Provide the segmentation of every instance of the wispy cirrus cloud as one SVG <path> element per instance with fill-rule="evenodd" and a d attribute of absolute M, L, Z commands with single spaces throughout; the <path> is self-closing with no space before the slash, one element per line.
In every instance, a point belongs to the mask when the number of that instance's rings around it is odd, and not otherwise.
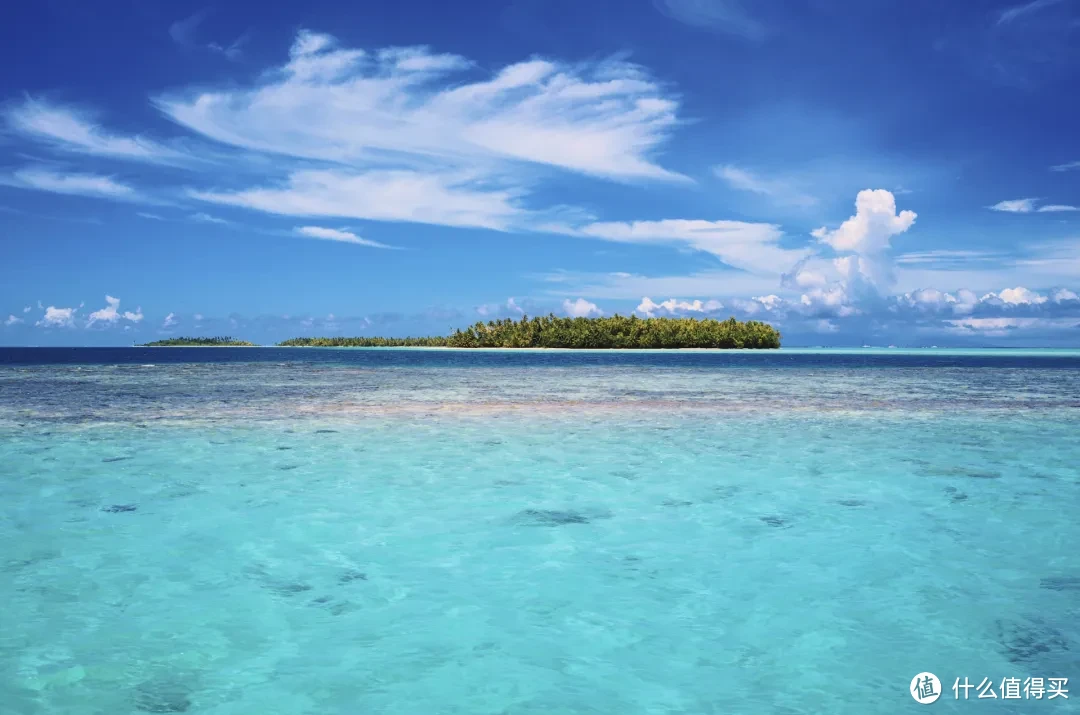
<path fill-rule="evenodd" d="M 1024 198 L 1026 199 L 1007 200 L 999 202 L 987 208 L 995 211 L 1011 213 L 1049 213 L 1079 211 L 1080 207 L 1063 204 L 1051 204 L 1036 206 L 1041 199 L 1033 198 Z"/>
<path fill-rule="evenodd" d="M 451 226 L 505 230 L 525 216 L 526 210 L 519 205 L 520 189 L 486 187 L 481 178 L 464 174 L 430 173 L 407 170 L 385 170 L 361 172 L 328 169 L 294 171 L 283 183 L 231 192 L 196 190 L 189 191 L 190 197 L 203 201 L 252 209 L 267 213 L 289 216 L 345 218 L 422 223 Z"/>
<path fill-rule="evenodd" d="M 203 212 L 197 212 L 190 215 L 189 220 L 199 223 L 223 225 L 232 225 L 232 222 Z"/>
<path fill-rule="evenodd" d="M 808 255 L 808 249 L 781 247 L 780 242 L 783 232 L 774 224 L 720 220 L 666 219 L 651 221 L 624 221 L 594 222 L 576 226 L 545 225 L 546 230 L 575 236 L 625 243 L 680 246 L 712 254 L 729 266 L 756 274 L 778 277 L 783 267 L 789 266 Z"/>
<path fill-rule="evenodd" d="M 390 249 L 395 247 L 362 238 L 350 231 L 342 229 L 337 229 L 314 226 L 304 226 L 294 229 L 295 234 L 308 238 L 343 242 L 377 248 Z"/>
<path fill-rule="evenodd" d="M 1025 199 L 1004 200 L 988 207 L 991 210 L 1010 213 L 1029 213 L 1034 211 L 1038 199 L 1032 198 L 1023 198 Z"/>
<path fill-rule="evenodd" d="M 749 170 L 729 164 L 715 167 L 712 172 L 733 188 L 769 197 L 779 204 L 806 207 L 812 206 L 818 203 L 817 198 L 799 190 L 788 182 L 781 180 L 767 178 Z"/>
<path fill-rule="evenodd" d="M 99 123 L 94 115 L 83 109 L 49 103 L 43 100 L 30 98 L 21 103 L 9 106 L 3 113 L 6 122 L 11 130 L 25 136 L 39 140 L 66 151 L 125 160 L 158 163 L 179 163 L 194 159 L 191 155 L 156 141 L 137 136 L 124 136 L 108 131 Z"/>
<path fill-rule="evenodd" d="M 752 5 L 741 0 L 653 0 L 655 7 L 662 13 L 680 22 L 696 27 L 737 36 L 754 41 L 761 41 L 767 36 L 767 27 L 753 16 L 749 9 Z"/>
<path fill-rule="evenodd" d="M 552 211 L 531 205 L 537 187 L 555 173 L 564 172 L 617 181 L 690 181 L 685 176 L 658 164 L 658 154 L 677 121 L 678 98 L 639 66 L 615 59 L 570 63 L 534 58 L 482 73 L 470 59 L 421 47 L 392 47 L 373 50 L 343 47 L 331 36 L 302 30 L 296 35 L 287 61 L 250 83 L 207 90 L 180 90 L 155 97 L 154 104 L 177 124 L 246 158 L 245 169 L 259 168 L 263 177 L 255 183 L 247 172 L 213 174 L 218 186 L 208 185 L 204 173 L 180 193 L 191 199 L 284 216 L 396 221 L 499 230 L 529 230 Z M 23 135 L 65 151 L 122 160 L 201 167 L 222 164 L 208 144 L 157 141 L 105 129 L 90 112 L 30 98 L 6 111 L 9 124 Z M 16 173 L 7 183 L 27 188 L 123 200 L 146 200 L 157 191 L 140 192 L 110 177 L 32 169 Z M 206 14 L 197 14 L 173 26 L 173 40 L 188 44 Z"/>
<path fill-rule="evenodd" d="M 245 33 L 226 44 L 215 42 L 200 42 L 198 38 L 199 28 L 210 15 L 210 10 L 203 10 L 170 24 L 168 32 L 169 36 L 178 46 L 189 49 L 197 48 L 206 50 L 223 56 L 230 60 L 238 60 L 242 57 L 243 49 L 249 38 L 249 34 Z"/>
<path fill-rule="evenodd" d="M 1080 169 L 1080 161 L 1073 161 L 1050 167 L 1051 171 L 1060 172 L 1075 170 Z"/>
<path fill-rule="evenodd" d="M 1032 14 L 1044 9 L 1059 4 L 1065 0 L 1033 0 L 1030 2 L 1012 6 L 1000 12 L 997 22 L 998 26 L 1010 23 L 1026 15 Z"/>
<path fill-rule="evenodd" d="M 143 202 L 149 200 L 132 187 L 117 181 L 109 176 L 81 173 L 61 173 L 50 169 L 31 167 L 17 170 L 6 176 L 0 176 L 0 184 L 18 188 L 64 194 L 103 198 L 118 201 Z"/>
<path fill-rule="evenodd" d="M 294 41 L 288 61 L 256 86 L 164 95 L 155 102 L 174 121 L 204 136 L 238 147 L 304 158 L 364 166 L 386 160 L 425 165 L 434 160 L 461 168 L 483 162 L 524 162 L 607 178 L 679 180 L 685 178 L 658 165 L 652 157 L 676 121 L 677 101 L 639 66 L 613 60 L 576 64 L 537 59 L 511 64 L 483 79 L 463 82 L 462 73 L 474 65 L 462 56 L 435 53 L 425 47 L 395 47 L 372 51 L 340 47 L 334 37 L 302 30 Z"/>

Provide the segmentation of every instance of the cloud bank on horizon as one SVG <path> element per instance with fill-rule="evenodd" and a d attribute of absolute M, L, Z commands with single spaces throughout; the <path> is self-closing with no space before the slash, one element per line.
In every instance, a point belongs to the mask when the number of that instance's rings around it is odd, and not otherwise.
<path fill-rule="evenodd" d="M 1068 188 L 1080 165 L 1065 153 L 1038 169 L 1062 183 L 1058 194 L 1033 185 L 1028 198 L 970 201 L 981 225 L 1009 220 L 1009 228 L 993 227 L 994 240 L 949 240 L 956 225 L 922 187 L 897 184 L 836 188 L 877 174 L 846 157 L 784 169 L 775 160 L 717 153 L 698 165 L 676 151 L 682 133 L 709 122 L 670 78 L 618 55 L 568 61 L 538 54 L 498 63 L 422 46 L 356 47 L 328 33 L 301 28 L 269 67 L 243 72 L 250 53 L 246 34 L 226 45 L 196 38 L 213 19 L 203 14 L 175 21 L 169 32 L 177 46 L 228 60 L 228 71 L 181 86 L 148 89 L 146 104 L 166 122 L 147 120 L 144 128 L 104 106 L 59 99 L 31 85 L 2 105 L 5 161 L 0 166 L 1 220 L 46 221 L 100 202 L 117 223 L 135 216 L 154 231 L 220 231 L 222 236 L 303 242 L 313 252 L 335 243 L 387 263 L 361 280 L 378 284 L 387 303 L 358 305 L 340 293 L 336 312 L 317 319 L 302 301 L 289 313 L 243 315 L 225 303 L 208 307 L 217 319 L 140 293 L 137 299 L 154 310 L 125 311 L 111 294 L 96 312 L 38 302 L 38 316 L 25 304 L 32 295 L 0 294 L 10 305 L 0 338 L 23 343 L 32 331 L 148 332 L 169 333 L 215 329 L 393 331 L 399 322 L 485 319 L 543 311 L 586 317 L 620 312 L 651 316 L 737 317 L 767 320 L 788 334 L 865 340 L 880 336 L 920 343 L 1050 335 L 1080 342 L 1080 235 L 1070 217 L 1080 209 Z M 423 231 L 451 244 L 461 236 L 482 236 L 506 256 L 503 282 L 493 292 L 510 286 L 515 298 L 468 302 L 454 283 L 425 276 L 426 302 L 451 308 L 403 307 L 393 294 L 418 271 L 409 265 L 431 249 L 409 239 Z M 782 29 L 750 11 L 750 3 L 656 0 L 654 9 L 673 23 L 734 37 L 752 52 L 777 41 Z M 545 263 L 514 261 L 513 250 L 528 242 L 563 247 Z M 1044 9 L 1003 8 L 994 27 L 1029 24 Z M 22 208 L 22 195 L 45 197 L 54 214 Z M 603 268 L 605 254 L 635 263 L 633 271 Z M 60 292 L 43 271 L 35 285 L 41 294 Z M 884 182 L 903 176 L 885 159 Z M 475 256 L 463 250 L 452 260 L 466 266 Z M 1023 240 L 1003 240 L 1002 229 Z"/>

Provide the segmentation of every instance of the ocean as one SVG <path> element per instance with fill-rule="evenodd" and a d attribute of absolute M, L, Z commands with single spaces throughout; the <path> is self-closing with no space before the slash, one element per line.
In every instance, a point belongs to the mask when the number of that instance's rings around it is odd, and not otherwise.
<path fill-rule="evenodd" d="M 1079 712 L 1080 695 L 1004 698 L 1004 678 L 1080 678 L 1080 350 L 501 351 L 229 348 L 3 349 L 0 362 L 0 713 L 170 713 L 286 715 L 880 713 L 918 711 L 910 681 L 924 671 L 941 679 L 936 712 Z M 977 697 L 985 678 L 997 697 Z"/>

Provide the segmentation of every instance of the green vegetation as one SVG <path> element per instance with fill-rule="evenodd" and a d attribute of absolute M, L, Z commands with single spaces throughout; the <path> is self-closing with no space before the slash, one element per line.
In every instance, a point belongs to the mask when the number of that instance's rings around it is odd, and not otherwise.
<path fill-rule="evenodd" d="M 154 341 L 137 347 L 177 347 L 190 346 L 213 347 L 253 347 L 255 344 L 226 336 L 220 337 L 180 337 Z"/>
<path fill-rule="evenodd" d="M 562 318 L 550 316 L 530 318 L 524 316 L 518 321 L 508 319 L 479 322 L 464 330 L 457 330 L 448 337 L 402 338 L 357 337 L 353 338 L 297 338 L 281 342 L 279 346 L 314 347 L 407 347 L 506 348 L 642 349 L 707 348 L 780 348 L 780 333 L 770 325 L 756 321 L 748 321 L 681 318 L 647 318 L 615 316 L 598 318 Z"/>
<path fill-rule="evenodd" d="M 278 343 L 278 347 L 448 347 L 449 339 L 445 337 L 417 337 L 397 338 L 375 337 L 320 337 L 316 338 L 294 338 Z"/>

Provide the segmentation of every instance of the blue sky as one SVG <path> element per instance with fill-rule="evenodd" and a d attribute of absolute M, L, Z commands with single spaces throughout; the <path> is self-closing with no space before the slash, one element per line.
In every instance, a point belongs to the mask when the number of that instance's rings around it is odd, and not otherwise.
<path fill-rule="evenodd" d="M 229 334 L 263 343 L 300 335 L 439 334 L 481 319 L 526 313 L 678 315 L 753 318 L 777 324 L 789 345 L 1080 345 L 1080 97 L 1080 0 L 941 2 L 926 0 L 521 0 L 456 3 L 410 0 L 392 3 L 49 0 L 0 8 L 0 224 L 0 345 L 109 345 L 187 334 Z"/>

